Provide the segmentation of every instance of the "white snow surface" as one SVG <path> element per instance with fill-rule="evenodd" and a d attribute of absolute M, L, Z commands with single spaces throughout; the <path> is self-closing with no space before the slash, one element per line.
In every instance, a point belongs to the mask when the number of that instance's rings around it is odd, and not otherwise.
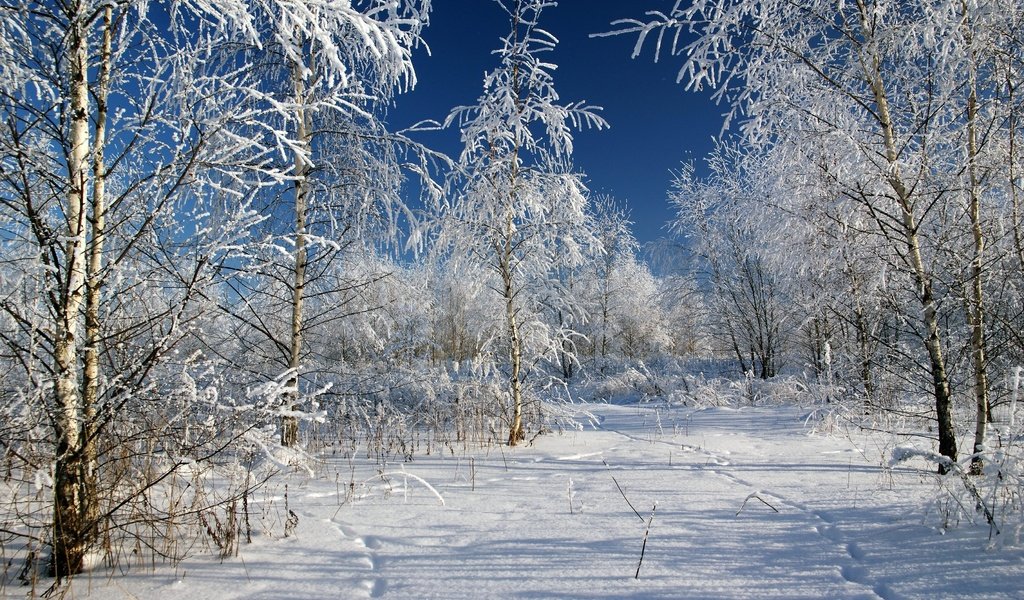
<path fill-rule="evenodd" d="M 798 407 L 690 408 L 659 405 L 589 405 L 595 424 L 578 431 L 544 435 L 524 447 L 444 450 L 386 466 L 386 483 L 362 451 L 354 461 L 328 452 L 314 477 L 300 471 L 280 476 L 254 500 L 253 514 L 281 514 L 285 483 L 290 507 L 300 518 L 294 535 L 285 538 L 280 523 L 241 548 L 238 556 L 222 560 L 202 552 L 178 565 L 134 566 L 111 573 L 95 571 L 76 580 L 66 598 L 310 599 L 315 598 L 522 598 L 526 599 L 679 598 L 856 598 L 861 599 L 1024 598 L 1024 550 L 1008 542 L 991 544 L 985 527 L 966 524 L 946 532 L 937 528 L 938 516 L 922 509 L 935 494 L 934 479 L 922 465 L 889 467 L 881 438 L 812 433 Z M 636 575 L 648 520 L 651 526 L 638 579 Z"/>

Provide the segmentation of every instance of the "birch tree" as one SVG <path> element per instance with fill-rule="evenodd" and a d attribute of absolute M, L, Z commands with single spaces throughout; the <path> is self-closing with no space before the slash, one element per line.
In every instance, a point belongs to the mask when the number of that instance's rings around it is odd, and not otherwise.
<path fill-rule="evenodd" d="M 51 571 L 60 578 L 79 572 L 100 531 L 99 458 L 121 410 L 135 400 L 155 366 L 185 333 L 190 305 L 257 219 L 243 202 L 219 206 L 215 198 L 189 194 L 205 175 L 202 164 L 226 178 L 238 173 L 249 157 L 259 164 L 259 149 L 248 148 L 224 162 L 224 154 L 238 147 L 229 142 L 214 146 L 224 120 L 199 108 L 187 115 L 177 90 L 192 83 L 183 65 L 202 50 L 164 33 L 167 14 L 157 26 L 146 2 L 115 3 L 77 2 L 30 2 L 11 37 L 0 45 L 5 73 L 17 73 L 18 81 L 4 80 L 0 108 L 4 131 L 0 145 L 0 182 L 5 223 L 4 256 L 18 275 L 19 288 L 5 289 L 0 305 L 9 318 L 2 338 L 12 351 L 22 356 L 27 397 L 45 412 L 52 435 L 53 502 Z M 146 314 L 129 300 L 154 287 L 169 293 Z M 216 213 L 221 229 L 194 238 Z M 27 289 L 35 289 L 42 302 L 19 302 Z M 7 5 L 0 12 L 7 19 L 14 11 Z"/>
<path fill-rule="evenodd" d="M 728 102 L 745 141 L 755 146 L 786 145 L 804 152 L 803 167 L 793 164 L 796 171 L 811 166 L 839 189 L 842 201 L 854 204 L 867 215 L 874 232 L 899 256 L 899 269 L 909 277 L 916 303 L 935 407 L 939 452 L 953 462 L 958 455 L 952 411 L 953 393 L 946 350 L 955 332 L 948 331 L 941 315 L 951 299 L 945 286 L 952 274 L 944 271 L 938 259 L 949 237 L 963 231 L 973 237 L 969 274 L 975 370 L 974 385 L 979 415 L 985 401 L 984 298 L 975 285 L 983 276 L 985 237 L 979 229 L 980 187 L 978 149 L 980 85 L 983 30 L 999 29 L 983 21 L 1019 22 L 1020 5 L 1014 2 L 892 2 L 887 0 L 819 1 L 801 4 L 739 0 L 704 0 L 692 3 L 676 2 L 669 12 L 650 12 L 647 19 L 620 21 L 622 30 L 637 34 L 636 54 L 652 39 L 657 52 L 683 57 L 679 78 L 690 88 L 714 87 L 714 97 Z M 957 190 L 966 190 L 967 208 L 956 221 L 948 220 Z M 963 150 L 954 160 L 948 152 L 948 140 L 955 140 Z M 824 146 L 838 161 L 813 153 Z"/>
<path fill-rule="evenodd" d="M 956 81 L 966 72 L 966 83 L 959 94 L 953 96 L 963 108 L 959 122 L 958 147 L 952 153 L 962 156 L 961 187 L 966 198 L 965 205 L 971 234 L 970 265 L 966 279 L 969 291 L 966 314 L 969 328 L 975 407 L 975 432 L 970 473 L 980 475 L 983 470 L 987 427 L 991 412 L 989 374 L 991 355 L 989 345 L 989 302 L 986 296 L 991 230 L 985 222 L 986 213 L 994 212 L 985 202 L 998 205 L 1001 201 L 994 175 L 1002 159 L 997 143 L 989 133 L 1011 128 L 1015 106 L 1001 102 L 1004 85 L 1002 70 L 1006 57 L 1020 52 L 1020 44 L 1013 33 L 1024 14 L 1024 8 L 1015 3 L 994 2 L 974 4 L 963 1 L 946 7 L 945 19 L 952 24 L 946 33 L 951 50 L 939 55 L 950 80 Z"/>
<path fill-rule="evenodd" d="M 325 288 L 343 252 L 350 246 L 360 253 L 364 237 L 381 232 L 392 239 L 397 236 L 398 220 L 406 211 L 400 195 L 399 138 L 388 132 L 381 115 L 394 96 L 416 84 L 411 54 L 428 19 L 430 0 L 372 1 L 363 3 L 287 1 L 252 2 L 235 46 L 227 46 L 226 55 L 248 69 L 241 75 L 266 139 L 280 149 L 275 168 L 286 175 L 282 183 L 263 194 L 268 218 L 261 251 L 247 268 L 252 276 L 238 282 L 235 290 L 243 301 L 228 309 L 252 332 L 261 335 L 279 356 L 278 367 L 289 373 L 281 421 L 281 443 L 287 447 L 297 443 L 302 376 L 309 354 L 304 339 L 312 326 L 331 318 L 322 313 L 309 314 L 308 297 L 342 292 Z M 281 330 L 272 317 L 252 311 L 253 303 L 269 306 L 262 301 L 272 301 L 276 311 L 289 313 L 288 326 Z M 317 302 L 320 309 L 328 309 L 330 302 Z"/>
<path fill-rule="evenodd" d="M 99 510 L 99 453 L 118 446 L 111 436 L 116 426 L 144 419 L 167 372 L 159 367 L 189 333 L 200 310 L 195 300 L 215 296 L 216 287 L 250 256 L 246 235 L 265 218 L 254 211 L 253 201 L 288 183 L 294 184 L 297 214 L 301 215 L 316 141 L 306 125 L 316 109 L 364 116 L 360 103 L 376 90 L 357 74 L 372 73 L 383 89 L 413 83 L 408 57 L 429 3 L 370 2 L 354 7 L 348 2 L 200 0 L 173 3 L 68 1 L 1 6 L 0 108 L 4 130 L 0 150 L 5 265 L 12 266 L 20 287 L 3 291 L 4 343 L 23 361 L 25 394 L 46 411 L 53 444 L 54 475 L 51 571 L 60 578 L 80 571 L 110 515 Z M 270 47 L 283 52 L 288 92 L 275 97 L 255 74 L 246 52 Z M 302 321 L 304 226 L 298 215 L 295 238 L 294 320 Z M 21 302 L 29 288 L 38 290 L 44 302 Z M 129 481 L 118 493 L 145 485 Z M 109 511 L 124 504 L 112 498 Z"/>
<path fill-rule="evenodd" d="M 621 297 L 630 292 L 615 285 L 625 283 L 614 277 L 616 264 L 621 261 L 633 259 L 639 247 L 629 228 L 631 224 L 626 211 L 610 196 L 599 196 L 593 201 L 594 229 L 602 245 L 603 252 L 592 260 L 593 290 L 588 290 L 591 301 L 588 306 L 592 355 L 599 360 L 599 372 L 604 373 L 607 368 L 606 362 L 611 350 L 612 323 L 616 306 L 622 304 Z"/>
<path fill-rule="evenodd" d="M 676 234 L 687 236 L 700 260 L 711 291 L 712 322 L 720 343 L 735 356 L 741 371 L 763 379 L 775 377 L 782 363 L 790 329 L 797 325 L 784 271 L 779 263 L 782 244 L 789 244 L 794 238 L 786 236 L 784 242 L 774 231 L 786 228 L 778 213 L 767 206 L 778 193 L 767 172 L 753 168 L 762 162 L 760 157 L 722 144 L 709 158 L 710 176 L 705 180 L 697 179 L 693 165 L 685 165 L 676 176 L 669 197 L 678 214 L 671 227 Z M 769 222 L 776 223 L 771 228 L 762 226 Z"/>
<path fill-rule="evenodd" d="M 587 195 L 580 176 L 571 170 L 574 129 L 607 126 L 592 108 L 582 103 L 561 103 L 552 78 L 555 67 L 541 58 L 556 45 L 557 39 L 538 25 L 542 12 L 557 3 L 545 0 L 497 0 L 498 7 L 509 16 L 510 30 L 494 53 L 499 65 L 484 76 L 483 92 L 475 105 L 456 108 L 446 120 L 445 126 L 459 125 L 464 146 L 459 161 L 462 177 L 453 199 L 445 207 L 440 244 L 455 255 L 485 265 L 494 277 L 492 286 L 501 304 L 508 383 L 509 445 L 519 444 L 525 437 L 523 414 L 528 367 L 541 356 L 555 356 L 560 348 L 557 336 L 535 316 L 539 311 L 536 291 L 560 265 L 576 265 L 598 244 L 587 226 Z"/>

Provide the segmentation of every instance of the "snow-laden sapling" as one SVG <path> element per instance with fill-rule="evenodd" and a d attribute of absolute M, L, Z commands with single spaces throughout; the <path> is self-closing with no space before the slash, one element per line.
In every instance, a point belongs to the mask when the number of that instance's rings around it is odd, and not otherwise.
<path fill-rule="evenodd" d="M 505 356 L 502 367 L 507 387 L 502 399 L 509 411 L 507 443 L 513 446 L 525 441 L 524 409 L 530 402 L 531 367 L 547 358 L 555 364 L 566 349 L 560 327 L 544 321 L 539 307 L 557 286 L 557 271 L 581 265 L 585 256 L 599 249 L 599 243 L 588 224 L 588 200 L 581 176 L 572 170 L 573 129 L 606 127 L 606 123 L 585 103 L 560 104 L 553 80 L 554 65 L 541 57 L 553 50 L 558 40 L 538 25 L 542 11 L 556 4 L 547 0 L 498 1 L 510 18 L 510 30 L 495 53 L 501 64 L 485 75 L 483 92 L 475 105 L 458 107 L 447 118 L 445 126 L 459 126 L 463 145 L 458 180 L 453 181 L 454 192 L 442 210 L 438 248 L 450 252 L 454 262 L 466 261 L 480 265 L 492 274 L 489 284 L 495 292 L 495 329 L 503 333 L 492 340 L 495 355 Z M 558 303 L 570 302 L 562 296 Z"/>

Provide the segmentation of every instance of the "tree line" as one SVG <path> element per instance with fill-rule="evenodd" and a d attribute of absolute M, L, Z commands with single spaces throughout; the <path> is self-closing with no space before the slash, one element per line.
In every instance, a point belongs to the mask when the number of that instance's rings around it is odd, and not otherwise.
<path fill-rule="evenodd" d="M 185 529 L 217 532 L 216 509 L 244 501 L 269 467 L 300 464 L 302 450 L 363 435 L 380 455 L 409 455 L 417 444 L 520 443 L 545 426 L 543 398 L 576 392 L 578 383 L 615 374 L 629 364 L 678 365 L 699 357 L 701 367 L 766 379 L 783 375 L 824 383 L 867 410 L 915 410 L 926 397 L 944 471 L 957 463 L 966 405 L 972 407 L 971 469 L 983 470 L 993 411 L 1013 395 L 1006 377 L 1020 362 L 1022 246 L 1017 139 L 1021 5 L 1008 0 L 922 2 L 697 0 L 610 26 L 637 39 L 636 54 L 649 49 L 681 60 L 680 80 L 692 87 L 710 86 L 730 112 L 726 132 L 705 165 L 683 164 L 668 195 L 679 215 L 672 225 L 686 268 L 651 273 L 621 202 L 589 192 L 571 158 L 575 132 L 608 126 L 597 107 L 559 100 L 547 54 L 557 43 L 540 19 L 550 0 L 497 0 L 509 20 L 479 94 L 436 124 L 460 131 L 463 151 L 449 158 L 388 127 L 386 111 L 417 80 L 412 57 L 429 22 L 430 1 L 181 0 L 176 2 L 48 0 L 0 3 L 0 359 L 6 498 L 1 508 L 3 544 L 45 553 L 53 576 L 67 577 L 133 543 L 170 558 Z"/>
<path fill-rule="evenodd" d="M 787 352 L 820 373 L 838 374 L 870 406 L 906 406 L 914 396 L 929 397 L 943 473 L 960 459 L 959 431 L 973 429 L 970 472 L 982 473 L 994 407 L 1010 402 L 1021 357 L 1021 254 L 1019 122 L 1023 4 L 1013 1 L 954 1 L 750 2 L 743 0 L 675 1 L 671 10 L 618 22 L 619 32 L 636 35 L 635 55 L 653 45 L 655 53 L 679 57 L 679 80 L 694 88 L 711 88 L 735 125 L 709 160 L 709 176 L 699 176 L 687 165 L 679 173 L 670 199 L 679 210 L 675 230 L 691 238 L 716 308 L 715 337 L 747 368 L 763 378 L 778 374 Z M 967 402 L 972 408 L 969 422 L 960 417 Z"/>
<path fill-rule="evenodd" d="M 263 464 L 286 465 L 326 422 L 338 430 L 353 420 L 404 447 L 404 432 L 430 420 L 462 437 L 503 430 L 512 445 L 540 426 L 538 391 L 595 363 L 606 369 L 616 355 L 638 358 L 671 349 L 664 289 L 639 258 L 626 215 L 611 199 L 594 202 L 571 162 L 573 131 L 606 126 L 596 109 L 558 102 L 550 66 L 541 59 L 556 41 L 538 25 L 541 12 L 554 3 L 536 0 L 497 3 L 509 16 L 509 28 L 476 102 L 454 110 L 443 125 L 461 130 L 465 149 L 460 157 L 441 156 L 387 126 L 386 108 L 417 81 L 411 58 L 429 21 L 430 1 L 185 0 L 180 2 L 48 0 L 0 3 L 0 245 L 3 424 L 0 433 L 6 463 L 3 544 L 39 552 L 58 581 L 135 543 L 172 558 L 171 543 L 188 524 L 210 532 L 216 508 L 246 500 Z M 218 478 L 232 483 L 215 495 L 209 482 Z M 408 188 L 422 189 L 423 199 L 410 203 Z"/>

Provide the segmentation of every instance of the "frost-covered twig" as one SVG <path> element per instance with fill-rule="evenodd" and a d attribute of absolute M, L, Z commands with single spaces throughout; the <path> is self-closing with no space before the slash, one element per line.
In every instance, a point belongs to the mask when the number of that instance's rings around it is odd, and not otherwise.
<path fill-rule="evenodd" d="M 748 501 L 753 498 L 758 500 L 770 508 L 776 513 L 780 512 L 779 510 L 760 496 L 760 492 L 753 492 L 746 497 L 736 515 L 737 517 L 745 507 Z"/>
<path fill-rule="evenodd" d="M 419 482 L 438 499 L 441 506 L 445 506 L 445 501 L 441 494 L 430 484 L 422 478 L 416 475 L 408 473 L 404 469 L 398 472 L 381 472 L 363 483 L 379 478 L 384 478 L 390 476 L 400 476 L 414 479 Z"/>
<path fill-rule="evenodd" d="M 611 477 L 617 488 L 620 493 L 626 502 L 636 515 L 643 523 L 644 519 L 637 510 L 632 504 L 626 496 L 622 488 L 614 477 L 614 476 Z"/>
<path fill-rule="evenodd" d="M 644 534 L 640 557 L 637 569 L 635 575 L 635 579 L 639 579 L 640 569 L 641 569 L 643 560 L 645 555 L 646 545 L 656 509 L 656 502 L 652 508 L 652 511 L 650 517 L 646 522 L 647 526 Z"/>
<path fill-rule="evenodd" d="M 961 464 L 952 460 L 948 457 L 929 451 L 907 446 L 899 446 L 893 449 L 889 463 L 891 467 L 913 458 L 923 458 L 944 468 L 946 475 L 956 475 L 962 483 L 964 488 L 975 502 L 976 509 L 981 511 L 994 534 L 999 535 L 1000 531 L 994 511 L 988 504 L 975 483 L 972 475 L 963 468 Z M 968 459 L 973 459 L 975 455 L 971 455 Z"/>

